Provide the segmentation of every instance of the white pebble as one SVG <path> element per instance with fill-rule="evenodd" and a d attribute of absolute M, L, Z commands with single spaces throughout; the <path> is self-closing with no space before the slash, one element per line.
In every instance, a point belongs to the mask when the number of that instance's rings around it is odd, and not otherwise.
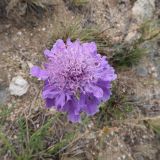
<path fill-rule="evenodd" d="M 122 158 L 125 159 L 127 157 L 124 155 L 122 155 Z"/>
<path fill-rule="evenodd" d="M 21 36 L 22 34 L 22 32 L 20 31 L 16 33 L 18 34 L 17 35 Z"/>
<path fill-rule="evenodd" d="M 11 82 L 9 86 L 9 90 L 11 95 L 21 96 L 25 94 L 27 91 L 29 87 L 29 85 L 27 81 L 22 78 L 24 77 L 18 76 L 16 77 L 14 77 Z"/>

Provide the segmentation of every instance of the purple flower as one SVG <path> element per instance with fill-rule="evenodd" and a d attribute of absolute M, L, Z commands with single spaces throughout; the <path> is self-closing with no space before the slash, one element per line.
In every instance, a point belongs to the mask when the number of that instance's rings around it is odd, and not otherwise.
<path fill-rule="evenodd" d="M 69 120 L 73 122 L 80 122 L 80 113 L 83 112 L 87 113 L 87 115 L 94 115 L 99 109 L 98 107 L 101 102 L 108 100 L 111 94 L 110 87 L 111 89 L 111 81 L 115 80 L 117 76 L 114 71 L 114 70 L 108 63 L 105 56 L 101 56 L 101 55 L 97 53 L 97 48 L 95 42 L 87 43 L 80 43 L 80 41 L 71 42 L 69 38 L 65 44 L 62 39 L 58 39 L 51 50 L 46 49 L 44 52 L 47 61 L 44 65 L 45 70 L 38 67 L 39 66 L 34 66 L 31 70 L 31 74 L 39 79 L 44 81 L 44 86 L 42 94 L 44 100 L 45 100 L 47 108 L 54 107 L 58 111 L 67 112 Z"/>

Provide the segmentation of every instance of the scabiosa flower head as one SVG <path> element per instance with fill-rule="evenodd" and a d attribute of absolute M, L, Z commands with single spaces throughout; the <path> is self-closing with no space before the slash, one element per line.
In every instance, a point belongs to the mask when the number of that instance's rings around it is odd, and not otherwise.
<path fill-rule="evenodd" d="M 107 63 L 106 57 L 101 55 L 97 53 L 97 48 L 95 42 L 87 43 L 80 43 L 80 41 L 71 42 L 69 38 L 65 44 L 61 39 L 56 41 L 51 50 L 46 49 L 44 52 L 47 61 L 44 65 L 45 69 L 41 69 L 37 66 L 34 66 L 31 70 L 31 74 L 39 79 L 44 81 L 44 86 L 42 96 L 46 103 L 47 108 L 54 107 L 58 111 L 67 112 L 69 120 L 73 122 L 80 122 L 80 113 L 83 112 L 87 113 L 87 115 L 94 115 L 99 110 L 98 107 L 101 102 L 108 100 L 111 94 L 110 87 L 111 89 L 111 81 L 115 80 L 117 76 L 116 75 L 113 68 Z"/>

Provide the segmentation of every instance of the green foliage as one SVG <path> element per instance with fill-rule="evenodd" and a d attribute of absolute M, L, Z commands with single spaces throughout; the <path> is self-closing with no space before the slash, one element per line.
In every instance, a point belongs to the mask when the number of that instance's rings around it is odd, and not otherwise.
<path fill-rule="evenodd" d="M 89 1 L 87 0 L 64 0 L 64 2 L 65 2 L 67 7 L 69 7 L 67 8 L 75 13 L 75 14 L 80 13 L 82 14 L 87 12 L 88 10 L 87 6 L 89 5 L 87 5 Z"/>
<path fill-rule="evenodd" d="M 97 115 L 97 125 L 101 127 L 105 124 L 105 125 L 111 122 L 113 121 L 111 120 L 121 120 L 126 118 L 128 114 L 128 113 L 132 112 L 133 108 L 133 104 L 131 104 L 128 100 L 126 93 L 123 93 L 116 85 L 118 84 L 114 84 L 112 91 L 112 95 L 110 99 L 106 102 L 102 103 L 100 107 L 100 111 Z M 102 123 L 103 121 L 104 123 Z"/>
<path fill-rule="evenodd" d="M 156 20 L 151 20 L 153 21 L 148 21 L 143 24 L 140 26 L 139 31 L 141 33 L 141 37 L 135 41 L 134 41 L 130 44 L 125 43 L 127 42 L 123 42 L 120 44 L 114 44 L 112 48 L 113 48 L 114 52 L 114 53 L 110 60 L 115 67 L 120 68 L 132 67 L 133 65 L 137 65 L 145 53 L 146 51 L 145 49 L 140 46 L 147 41 L 154 40 L 152 39 L 156 38 L 160 36 L 160 28 L 159 30 L 160 25 L 160 21 Z"/>
<path fill-rule="evenodd" d="M 41 0 L 26 0 L 26 4 L 27 2 L 29 6 L 30 4 L 31 6 L 34 5 L 39 7 L 44 8 L 46 7 Z"/>
<path fill-rule="evenodd" d="M 74 20 L 70 22 L 65 21 L 64 24 L 57 24 L 53 33 L 52 39 L 52 43 L 56 41 L 58 39 L 63 39 L 65 42 L 67 38 L 69 38 L 73 41 L 78 39 L 82 42 L 89 42 L 93 41 L 96 42 L 98 50 L 101 54 L 105 54 L 107 46 L 109 46 L 110 43 L 108 38 L 107 37 L 106 33 L 105 35 L 105 30 L 98 29 L 98 27 L 87 27 L 83 28 L 80 23 L 79 20 Z"/>
<path fill-rule="evenodd" d="M 150 128 L 157 134 L 160 136 L 160 118 L 156 118 L 158 119 L 150 120 L 146 121 L 149 127 Z"/>
<path fill-rule="evenodd" d="M 20 117 L 17 122 L 18 124 L 18 128 L 19 130 L 18 135 L 18 139 L 20 144 L 26 143 L 26 139 L 25 139 L 27 131 L 26 130 L 26 123 L 24 118 Z"/>
<path fill-rule="evenodd" d="M 55 27 L 54 33 L 52 37 L 53 42 L 60 38 L 64 40 L 65 42 L 68 37 L 72 39 L 73 41 L 77 39 L 78 39 L 83 42 L 89 42 L 93 41 L 96 42 L 99 53 L 106 55 L 108 54 L 108 48 L 112 48 L 110 49 L 114 51 L 110 55 L 109 60 L 115 68 L 123 68 L 132 67 L 133 65 L 137 65 L 146 52 L 146 50 L 140 46 L 147 41 L 159 36 L 160 31 L 156 20 L 156 22 L 151 21 L 147 22 L 141 26 L 140 27 L 139 32 L 141 33 L 141 37 L 135 41 L 134 40 L 131 44 L 127 44 L 129 43 L 123 41 L 123 42 L 115 44 L 112 43 L 110 38 L 107 35 L 107 28 L 106 30 L 102 30 L 97 27 L 87 27 L 83 28 L 79 20 L 74 19 L 71 23 L 69 20 L 69 23 L 65 22 L 64 23 L 60 23 L 59 26 Z"/>
<path fill-rule="evenodd" d="M 18 132 L 17 136 L 18 146 L 18 151 L 16 151 L 16 149 L 6 136 L 5 137 L 1 130 L 0 133 L 0 140 L 2 140 L 3 145 L 4 143 L 5 148 L 2 149 L 1 152 L 2 154 L 6 148 L 7 149 L 11 151 L 14 157 L 18 160 L 30 160 L 33 158 L 31 157 L 37 156 L 37 157 L 42 154 L 42 155 L 46 153 L 42 151 L 45 151 L 46 144 L 44 140 L 45 140 L 46 136 L 49 136 L 49 130 L 53 125 L 53 124 L 60 115 L 59 113 L 52 118 L 51 118 L 38 129 L 36 130 L 28 126 L 28 124 L 27 119 L 26 119 L 23 117 L 19 118 L 17 122 L 18 126 Z"/>
<path fill-rule="evenodd" d="M 53 13 L 54 4 L 54 0 L 53 3 L 48 3 L 48 1 L 40 0 L 1 0 L 5 3 L 0 2 L 0 6 L 2 3 L 3 6 L 1 6 L 0 7 L 0 18 L 1 18 L 5 20 L 10 20 L 15 25 L 19 27 L 32 27 L 38 23 L 40 19 L 42 19 L 45 12 L 45 16 L 46 15 Z"/>
<path fill-rule="evenodd" d="M 75 135 L 75 133 L 73 132 L 69 133 L 67 133 L 64 137 L 64 138 L 60 140 L 61 141 L 57 143 L 49 148 L 47 152 L 50 154 L 55 155 L 66 146 L 74 139 Z"/>
<path fill-rule="evenodd" d="M 3 149 L 9 149 L 15 158 L 19 156 L 17 154 L 15 150 L 15 149 L 11 143 L 9 142 L 8 138 L 4 135 L 2 131 L 0 129 L 0 139 L 4 145 L 5 148 Z"/>
<path fill-rule="evenodd" d="M 13 108 L 8 108 L 8 107 L 4 105 L 0 105 L 0 119 L 1 117 L 0 125 L 3 125 L 5 122 L 7 118 L 10 114 L 12 112 Z"/>
<path fill-rule="evenodd" d="M 39 8 L 40 9 L 45 9 L 45 5 L 43 4 L 41 0 L 10 0 L 11 1 L 7 2 L 7 5 L 6 10 L 8 14 L 14 10 L 15 10 L 16 8 L 17 12 L 19 11 L 19 13 L 17 13 L 17 15 L 22 14 L 20 15 L 24 15 L 29 11 L 33 11 L 37 12 Z"/>
<path fill-rule="evenodd" d="M 142 32 L 141 42 L 143 42 L 151 40 L 155 38 L 160 38 L 160 20 L 149 20 L 151 21 L 147 21 L 141 25 L 140 30 L 141 34 Z"/>
<path fill-rule="evenodd" d="M 72 5 L 76 7 L 80 7 L 86 5 L 88 2 L 88 0 L 69 0 L 71 4 Z"/>
<path fill-rule="evenodd" d="M 57 126 L 60 120 L 59 118 L 61 114 L 57 112 L 57 114 L 53 116 L 53 118 L 49 117 L 38 129 L 34 128 L 33 124 L 32 126 L 26 117 L 19 117 L 16 123 L 15 123 L 17 127 L 16 128 L 17 138 L 11 141 L 6 134 L 6 137 L 3 132 L 0 129 L 0 142 L 2 142 L 3 146 L 0 150 L 0 154 L 2 157 L 6 154 L 7 150 L 10 150 L 12 154 L 11 153 L 11 158 L 18 160 L 26 160 L 39 159 L 52 158 L 56 158 L 59 154 L 60 152 L 64 152 L 65 149 L 71 145 L 77 135 L 77 131 L 79 131 L 78 126 L 74 131 L 68 132 L 68 131 L 63 133 L 62 135 L 57 135 L 60 137 L 56 136 L 57 129 L 58 128 L 54 128 L 51 126 Z M 48 140 L 46 139 L 51 139 L 52 142 L 48 145 Z M 57 139 L 53 139 L 55 138 L 55 135 Z"/>
<path fill-rule="evenodd" d="M 123 45 L 119 45 L 115 47 L 116 49 L 115 53 L 110 60 L 113 65 L 117 68 L 121 68 L 132 67 L 134 65 L 138 64 L 141 59 L 145 53 L 145 49 L 142 48 L 136 45 L 131 48 L 131 46 L 126 46 L 122 44 Z"/>
<path fill-rule="evenodd" d="M 28 145 L 29 145 L 30 150 L 32 150 L 32 152 L 37 152 L 43 149 L 44 148 L 44 144 L 43 141 L 45 137 L 48 133 L 49 128 L 52 126 L 55 119 L 49 119 L 48 122 L 41 127 L 35 132 L 31 135 Z"/>

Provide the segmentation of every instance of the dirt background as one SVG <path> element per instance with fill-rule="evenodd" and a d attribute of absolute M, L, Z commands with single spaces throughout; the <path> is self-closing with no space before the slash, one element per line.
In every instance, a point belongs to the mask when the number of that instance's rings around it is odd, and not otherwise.
<path fill-rule="evenodd" d="M 36 65 L 40 65 L 44 59 L 43 54 L 44 49 L 48 48 L 52 42 L 52 38 L 59 25 L 72 22 L 76 17 L 82 21 L 82 27 L 98 25 L 102 29 L 107 29 L 107 33 L 113 42 L 132 41 L 138 36 L 137 29 L 146 19 L 158 19 L 160 16 L 160 5 L 159 1 L 150 0 L 150 7 L 154 3 L 154 8 L 145 6 L 147 11 L 145 19 L 139 18 L 133 10 L 136 0 L 90 0 L 84 7 L 72 7 L 68 1 L 57 0 L 53 2 L 51 1 L 46 4 L 49 6 L 48 12 L 41 12 L 36 17 L 34 12 L 28 16 L 24 17 L 20 15 L 20 18 L 15 19 L 15 14 L 17 17 L 16 9 L 14 9 L 15 13 L 11 12 L 7 18 L 2 6 L 0 8 L 0 92 L 0 103 L 12 109 L 11 113 L 3 127 L 8 133 L 12 130 L 11 138 L 14 142 L 14 135 L 17 135 L 16 130 L 11 129 L 11 125 L 19 116 L 24 115 L 30 116 L 39 110 L 44 110 L 44 103 L 41 98 L 41 89 L 43 84 L 30 76 L 29 71 L 31 66 Z M 94 125 L 96 118 L 93 118 L 89 124 L 85 127 L 85 133 L 79 132 L 80 139 L 67 148 L 59 155 L 57 159 L 70 160 L 75 159 L 90 160 L 94 159 L 103 160 L 160 160 L 160 137 L 150 128 L 145 123 L 146 120 L 152 120 L 159 119 L 160 113 L 160 39 L 157 38 L 142 45 L 148 50 L 138 65 L 128 69 L 117 71 L 118 76 L 117 83 L 122 91 L 128 95 L 130 101 L 134 106 L 132 112 L 128 114 L 124 120 L 119 120 L 113 119 L 109 125 L 102 122 L 103 126 L 99 128 Z M 9 95 L 8 88 L 13 77 L 20 75 L 30 84 L 28 92 L 24 95 L 20 97 Z M 2 160 L 12 159 L 8 151 L 5 155 L 1 156 Z M 45 111 L 45 115 L 55 115 L 55 110 L 50 111 Z M 69 125 L 72 129 L 72 124 L 68 123 L 65 127 Z M 0 6 L 4 5 L 0 1 Z"/>

